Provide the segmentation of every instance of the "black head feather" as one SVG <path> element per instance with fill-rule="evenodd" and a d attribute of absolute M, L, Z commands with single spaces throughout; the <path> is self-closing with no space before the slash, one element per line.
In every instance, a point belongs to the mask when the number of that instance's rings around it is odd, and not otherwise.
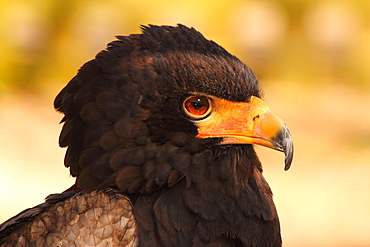
<path fill-rule="evenodd" d="M 60 145 L 68 148 L 65 160 L 66 166 L 71 168 L 71 174 L 78 177 L 82 184 L 83 176 L 90 180 L 89 175 L 101 172 L 94 184 L 113 174 L 117 168 L 112 169 L 106 154 L 110 153 L 112 157 L 122 148 L 128 149 L 153 143 L 163 144 L 173 139 L 175 144 L 179 136 L 185 136 L 194 142 L 185 148 L 195 153 L 202 146 L 206 146 L 214 140 L 195 140 L 196 129 L 192 122 L 187 120 L 181 110 L 181 103 L 190 93 L 197 92 L 213 95 L 233 101 L 247 101 L 251 95 L 259 96 L 258 82 L 249 68 L 214 42 L 206 39 L 194 29 L 180 25 L 176 27 L 151 25 L 142 29 L 144 33 L 127 36 L 117 36 L 118 40 L 111 42 L 106 50 L 99 53 L 94 60 L 86 63 L 55 99 L 55 108 L 65 114 L 63 129 L 60 136 Z M 97 188 L 89 182 L 89 189 Z"/>

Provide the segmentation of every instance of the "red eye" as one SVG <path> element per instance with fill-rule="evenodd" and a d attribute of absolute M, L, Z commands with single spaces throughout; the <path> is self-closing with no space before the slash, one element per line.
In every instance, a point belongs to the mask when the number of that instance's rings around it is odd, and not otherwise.
<path fill-rule="evenodd" d="M 187 114 L 191 117 L 198 120 L 206 117 L 210 114 L 211 110 L 210 99 L 204 96 L 191 96 L 184 101 L 183 106 L 184 109 Z"/>

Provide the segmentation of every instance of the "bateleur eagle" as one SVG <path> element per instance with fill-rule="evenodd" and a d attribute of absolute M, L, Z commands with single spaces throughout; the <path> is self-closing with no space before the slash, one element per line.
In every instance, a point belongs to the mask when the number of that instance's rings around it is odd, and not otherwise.
<path fill-rule="evenodd" d="M 281 246 L 279 219 L 273 202 L 271 190 L 262 175 L 262 166 L 251 144 L 261 145 L 285 152 L 285 170 L 289 169 L 293 155 L 293 147 L 290 133 L 280 118 L 273 114 L 261 99 L 258 82 L 252 71 L 238 59 L 214 42 L 208 40 L 195 30 L 182 25 L 175 26 L 142 26 L 142 33 L 128 36 L 119 36 L 92 60 L 83 65 L 79 72 L 58 95 L 55 100 L 55 108 L 64 114 L 63 125 L 59 141 L 60 147 L 66 147 L 65 164 L 76 179 L 76 184 L 63 193 L 50 195 L 43 204 L 24 211 L 0 225 L 0 246 L 262 246 Z"/>

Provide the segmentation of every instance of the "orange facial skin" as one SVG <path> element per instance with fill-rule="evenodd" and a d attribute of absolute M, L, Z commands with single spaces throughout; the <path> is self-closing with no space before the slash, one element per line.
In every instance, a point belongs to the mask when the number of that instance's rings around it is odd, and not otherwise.
<path fill-rule="evenodd" d="M 270 111 L 264 101 L 257 97 L 252 96 L 248 102 L 234 102 L 212 96 L 207 96 L 210 100 L 211 111 L 205 118 L 198 120 L 193 120 L 198 129 L 197 138 L 222 138 L 221 145 L 228 144 L 255 144 L 260 145 L 284 152 L 286 156 L 285 163 L 285 170 L 289 169 L 293 155 L 293 146 L 291 136 L 286 126 L 280 118 Z"/>

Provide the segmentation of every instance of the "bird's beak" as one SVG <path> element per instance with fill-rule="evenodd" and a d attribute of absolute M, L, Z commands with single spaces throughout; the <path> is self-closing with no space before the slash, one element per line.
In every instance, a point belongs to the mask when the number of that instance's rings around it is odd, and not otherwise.
<path fill-rule="evenodd" d="M 293 142 L 289 130 L 280 118 L 270 111 L 266 103 L 257 97 L 252 96 L 249 102 L 234 102 L 218 98 L 212 98 L 212 112 L 209 117 L 196 122 L 198 130 L 197 138 L 222 138 L 221 145 L 226 144 L 256 144 L 271 148 L 285 153 L 285 170 L 289 169 L 291 165 L 293 156 Z"/>

